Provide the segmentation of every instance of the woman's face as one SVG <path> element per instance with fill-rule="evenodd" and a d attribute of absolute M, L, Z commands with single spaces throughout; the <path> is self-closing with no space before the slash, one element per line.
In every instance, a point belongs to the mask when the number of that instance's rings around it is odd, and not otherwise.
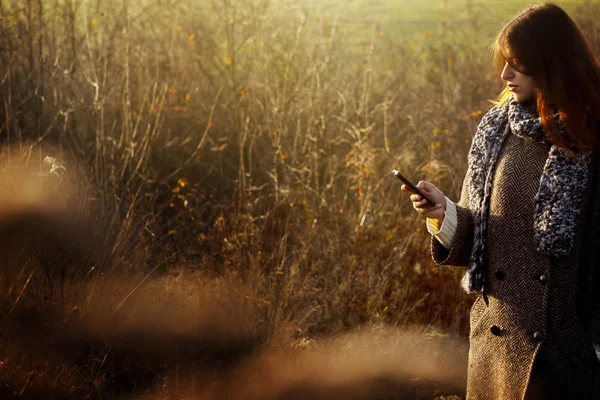
<path fill-rule="evenodd" d="M 520 103 L 524 102 L 533 98 L 535 85 L 533 79 L 530 75 L 525 74 L 518 71 L 509 63 L 505 61 L 505 66 L 501 74 L 501 79 L 507 81 L 507 85 L 511 88 L 512 95 L 515 100 Z"/>

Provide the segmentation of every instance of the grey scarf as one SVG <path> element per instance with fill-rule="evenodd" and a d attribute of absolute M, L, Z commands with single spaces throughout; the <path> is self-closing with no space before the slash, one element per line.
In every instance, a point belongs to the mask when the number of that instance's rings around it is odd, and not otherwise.
<path fill-rule="evenodd" d="M 510 132 L 524 138 L 549 143 L 534 102 L 519 103 L 511 97 L 507 103 L 495 106 L 484 115 L 478 127 L 469 151 L 468 162 L 472 172 L 468 185 L 469 197 L 469 208 L 472 212 L 474 224 L 474 241 L 467 271 L 461 281 L 462 288 L 469 293 L 481 291 L 487 279 L 488 262 L 484 259 L 487 234 L 487 226 L 493 169 L 504 140 Z M 562 257 L 568 255 L 575 241 L 576 226 L 583 198 L 580 188 L 588 182 L 590 152 L 583 154 L 574 149 L 577 159 L 570 158 L 564 149 L 552 145 L 541 176 L 539 189 L 535 197 L 535 207 L 532 222 L 534 229 L 534 240 L 538 251 L 553 257 Z M 566 133 L 566 128 L 556 112 L 554 118 L 562 133 Z"/>

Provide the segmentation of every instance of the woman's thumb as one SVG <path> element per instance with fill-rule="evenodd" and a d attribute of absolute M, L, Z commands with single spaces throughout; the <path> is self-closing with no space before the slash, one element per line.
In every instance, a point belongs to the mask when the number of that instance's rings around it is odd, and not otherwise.
<path fill-rule="evenodd" d="M 429 192 L 431 188 L 431 184 L 429 182 L 421 180 L 417 183 L 416 187 L 423 191 L 428 192 Z"/>

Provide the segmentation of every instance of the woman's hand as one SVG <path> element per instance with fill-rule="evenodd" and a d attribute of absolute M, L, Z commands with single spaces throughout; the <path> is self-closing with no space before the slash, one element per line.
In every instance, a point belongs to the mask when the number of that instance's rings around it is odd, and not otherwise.
<path fill-rule="evenodd" d="M 446 199 L 444 194 L 434 185 L 426 181 L 418 181 L 417 188 L 429 197 L 429 198 L 437 204 L 432 207 L 423 207 L 427 200 L 421 199 L 420 195 L 413 193 L 404 183 L 401 187 L 401 190 L 411 193 L 410 198 L 413 203 L 413 208 L 421 215 L 428 218 L 436 219 L 443 223 L 444 216 L 444 212 L 446 208 Z"/>

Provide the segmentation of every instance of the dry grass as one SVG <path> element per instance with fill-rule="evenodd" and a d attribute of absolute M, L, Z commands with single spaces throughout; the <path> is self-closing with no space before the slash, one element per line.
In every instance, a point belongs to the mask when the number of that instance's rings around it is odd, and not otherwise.
<path fill-rule="evenodd" d="M 224 0 L 200 2 L 129 1 L 19 0 L 0 3 L 0 189 L 0 241 L 2 253 L 0 327 L 0 397 L 43 398 L 284 398 L 429 399 L 463 395 L 469 299 L 457 284 L 463 270 L 433 266 L 429 252 L 429 234 L 389 171 L 394 167 L 412 179 L 432 181 L 452 199 L 458 199 L 471 138 L 490 98 L 502 87 L 485 49 L 499 22 L 493 5 L 475 4 L 435 11 L 438 19 L 398 24 L 357 12 L 357 5 L 251 0 L 240 3 Z M 600 53 L 600 27 L 594 22 L 600 11 L 591 1 L 568 6 L 596 50 Z M 457 12 L 457 19 L 442 17 Z"/>

